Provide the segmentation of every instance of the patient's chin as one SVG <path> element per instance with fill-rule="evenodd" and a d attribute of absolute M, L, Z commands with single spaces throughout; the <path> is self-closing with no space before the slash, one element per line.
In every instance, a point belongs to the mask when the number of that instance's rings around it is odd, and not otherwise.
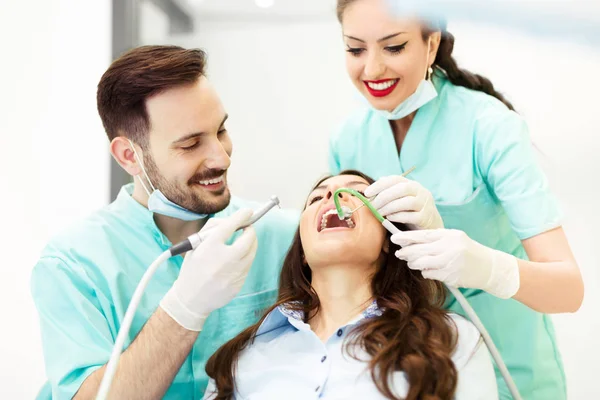
<path fill-rule="evenodd" d="M 355 265 L 370 265 L 381 257 L 381 251 L 375 251 L 371 248 L 369 249 L 359 246 L 355 243 L 346 243 L 342 242 L 334 245 L 316 245 L 309 251 L 305 250 L 306 261 L 312 267 L 319 268 L 334 265 L 352 264 Z"/>
<path fill-rule="evenodd" d="M 334 264 L 371 264 L 379 259 L 385 240 L 385 233 L 382 226 L 377 224 L 376 229 L 369 229 L 369 225 L 364 224 L 352 229 L 342 229 L 327 231 L 316 232 L 313 226 L 301 223 L 300 230 L 300 235 L 305 255 L 308 263 L 311 267 L 315 267 Z"/>

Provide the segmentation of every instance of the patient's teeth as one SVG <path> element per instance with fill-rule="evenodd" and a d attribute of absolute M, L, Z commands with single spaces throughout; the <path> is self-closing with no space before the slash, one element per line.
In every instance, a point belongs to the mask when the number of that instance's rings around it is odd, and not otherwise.
<path fill-rule="evenodd" d="M 321 223 L 320 228 L 321 231 L 325 229 L 327 229 L 327 224 L 329 216 L 335 214 L 338 219 L 340 217 L 338 216 L 337 215 L 337 210 L 335 209 L 331 209 L 329 210 L 323 214 Z M 350 208 L 346 206 L 342 206 L 342 209 L 346 217 L 339 220 L 345 221 L 347 225 L 350 229 L 355 227 L 355 223 L 351 220 L 350 216 L 351 214 L 351 210 Z"/>

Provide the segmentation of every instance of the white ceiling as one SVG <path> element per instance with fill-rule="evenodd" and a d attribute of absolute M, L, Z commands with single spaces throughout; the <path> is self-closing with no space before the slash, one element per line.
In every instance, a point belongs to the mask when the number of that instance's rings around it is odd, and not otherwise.
<path fill-rule="evenodd" d="M 266 8 L 262 8 L 257 5 L 255 0 L 179 0 L 180 3 L 186 3 L 186 8 L 192 12 L 197 18 L 204 19 L 208 17 L 254 16 L 261 17 L 331 17 L 335 16 L 335 0 L 273 0 L 273 6 Z"/>
<path fill-rule="evenodd" d="M 548 13 L 553 14 L 562 14 L 572 17 L 583 17 L 587 19 L 600 16 L 600 0 L 472 0 L 388 0 L 392 4 L 406 6 L 417 5 L 423 7 L 429 7 L 433 10 L 449 7 L 454 10 L 464 8 L 465 13 L 472 7 L 494 10 L 498 7 L 517 14 L 533 10 L 537 10 L 543 15 Z M 271 0 L 274 6 L 267 8 L 261 8 L 255 3 L 269 0 L 175 0 L 198 17 L 209 15 L 227 16 L 232 15 L 257 15 L 261 16 L 274 15 L 297 16 L 329 16 L 335 13 L 335 0 Z"/>
<path fill-rule="evenodd" d="M 600 0 L 387 0 L 396 7 L 443 14 L 450 20 L 470 19 L 475 22 L 511 27 L 534 34 L 588 43 L 600 47 Z M 199 21 L 239 21 L 243 20 L 289 22 L 296 20 L 335 19 L 335 0 L 271 0 L 274 6 L 267 8 L 261 8 L 256 3 L 264 0 L 175 0 Z"/>

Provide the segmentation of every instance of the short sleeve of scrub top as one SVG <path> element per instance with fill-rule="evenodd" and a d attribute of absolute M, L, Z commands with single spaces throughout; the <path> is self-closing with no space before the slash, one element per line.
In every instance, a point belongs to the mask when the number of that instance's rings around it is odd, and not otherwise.
<path fill-rule="evenodd" d="M 475 157 L 480 173 L 502 205 L 510 221 L 512 228 L 521 240 L 529 238 L 557 227 L 561 225 L 562 215 L 555 198 L 550 191 L 548 182 L 535 157 L 534 147 L 526 124 L 522 117 L 512 111 L 499 112 L 496 108 L 486 108 L 475 122 Z"/>
<path fill-rule="evenodd" d="M 100 309 L 96 295 L 92 289 L 92 285 L 85 274 L 74 274 L 60 258 L 41 258 L 34 269 L 34 278 L 31 283 L 34 299 L 47 298 L 53 301 L 35 301 L 40 318 L 46 372 L 50 381 L 57 384 L 52 386 L 53 398 L 72 398 L 88 376 L 105 364 L 111 353 L 114 341 L 109 329 L 108 323 Z M 77 365 L 72 364 L 75 359 Z"/>

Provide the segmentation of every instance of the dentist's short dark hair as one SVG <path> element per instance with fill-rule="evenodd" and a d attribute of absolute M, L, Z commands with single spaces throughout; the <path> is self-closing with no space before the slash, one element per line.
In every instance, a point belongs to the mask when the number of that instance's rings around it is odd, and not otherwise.
<path fill-rule="evenodd" d="M 197 49 L 186 49 L 176 46 L 141 46 L 128 51 L 114 61 L 103 75 L 98 85 L 97 94 L 97 106 L 99 114 L 108 137 L 110 141 L 119 136 L 125 136 L 143 147 L 147 147 L 150 122 L 146 107 L 146 100 L 155 95 L 170 89 L 195 83 L 200 77 L 205 75 L 206 55 L 204 51 Z"/>

